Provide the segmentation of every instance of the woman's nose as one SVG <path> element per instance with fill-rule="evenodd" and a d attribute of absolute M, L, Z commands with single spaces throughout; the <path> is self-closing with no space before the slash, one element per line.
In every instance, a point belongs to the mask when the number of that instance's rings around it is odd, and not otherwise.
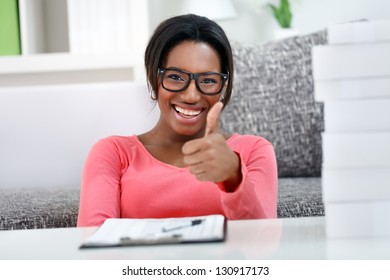
<path fill-rule="evenodd" d="M 202 93 L 199 91 L 196 85 L 196 80 L 194 79 L 192 80 L 191 80 L 188 86 L 182 93 L 184 100 L 189 103 L 194 103 L 198 102 L 201 98 Z"/>

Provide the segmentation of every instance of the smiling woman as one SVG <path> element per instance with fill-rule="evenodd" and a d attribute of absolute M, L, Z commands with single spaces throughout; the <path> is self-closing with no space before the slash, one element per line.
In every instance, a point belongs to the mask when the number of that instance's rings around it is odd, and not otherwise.
<path fill-rule="evenodd" d="M 276 218 L 277 186 L 277 172 L 275 155 L 271 143 L 258 136 L 233 134 L 225 136 L 219 127 L 219 116 L 224 106 L 229 102 L 232 91 L 234 73 L 232 53 L 229 41 L 220 26 L 207 18 L 189 14 L 171 18 L 161 23 L 155 31 L 147 47 L 145 54 L 145 65 L 152 98 L 157 102 L 160 109 L 160 117 L 153 129 L 141 135 L 123 136 L 113 136 L 100 140 L 91 150 L 84 167 L 78 221 L 78 226 L 87 226 L 100 225 L 105 219 L 113 217 L 132 218 L 161 218 L 221 214 L 230 219 Z"/>

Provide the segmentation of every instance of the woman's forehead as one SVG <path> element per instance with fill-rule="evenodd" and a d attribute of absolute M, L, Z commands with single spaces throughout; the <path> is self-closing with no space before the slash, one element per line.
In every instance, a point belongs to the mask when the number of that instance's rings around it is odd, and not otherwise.
<path fill-rule="evenodd" d="M 182 69 L 190 72 L 197 73 L 202 72 L 213 71 L 220 72 L 220 59 L 218 54 L 216 50 L 208 44 L 204 42 L 189 41 L 185 41 L 178 44 L 171 49 L 167 55 L 165 68 L 174 67 Z"/>

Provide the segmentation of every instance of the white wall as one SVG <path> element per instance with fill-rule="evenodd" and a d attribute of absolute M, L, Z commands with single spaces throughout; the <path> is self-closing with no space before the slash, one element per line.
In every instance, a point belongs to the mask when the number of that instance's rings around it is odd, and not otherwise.
<path fill-rule="evenodd" d="M 66 187 L 73 188 L 79 187 L 85 158 L 93 144 L 100 139 L 112 135 L 129 135 L 142 133 L 150 129 L 156 124 L 159 114 L 158 106 L 154 107 L 149 95 L 146 85 L 129 82 L 80 84 L 38 86 L 26 87 L 0 87 L 0 188 Z"/>
<path fill-rule="evenodd" d="M 303 34 L 313 32 L 325 28 L 328 23 L 353 20 L 365 18 L 373 20 L 376 19 L 390 19 L 390 0 L 291 0 L 293 12 L 293 25 Z M 273 39 L 273 31 L 277 26 L 274 20 L 270 14 L 264 7 L 265 3 L 272 2 L 277 2 L 277 0 L 232 0 L 238 12 L 237 18 L 218 22 L 224 29 L 230 39 L 250 43 L 263 43 Z M 180 14 L 182 6 L 183 0 L 149 0 L 150 18 L 150 26 L 152 31 L 159 22 L 171 16 Z"/>

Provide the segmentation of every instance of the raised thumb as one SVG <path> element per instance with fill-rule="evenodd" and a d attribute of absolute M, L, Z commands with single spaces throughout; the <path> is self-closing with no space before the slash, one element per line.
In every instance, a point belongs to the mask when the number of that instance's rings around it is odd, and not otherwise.
<path fill-rule="evenodd" d="M 216 102 L 210 110 L 207 115 L 206 121 L 206 125 L 205 136 L 207 136 L 210 134 L 219 130 L 219 116 L 221 112 L 224 105 L 222 102 Z"/>

